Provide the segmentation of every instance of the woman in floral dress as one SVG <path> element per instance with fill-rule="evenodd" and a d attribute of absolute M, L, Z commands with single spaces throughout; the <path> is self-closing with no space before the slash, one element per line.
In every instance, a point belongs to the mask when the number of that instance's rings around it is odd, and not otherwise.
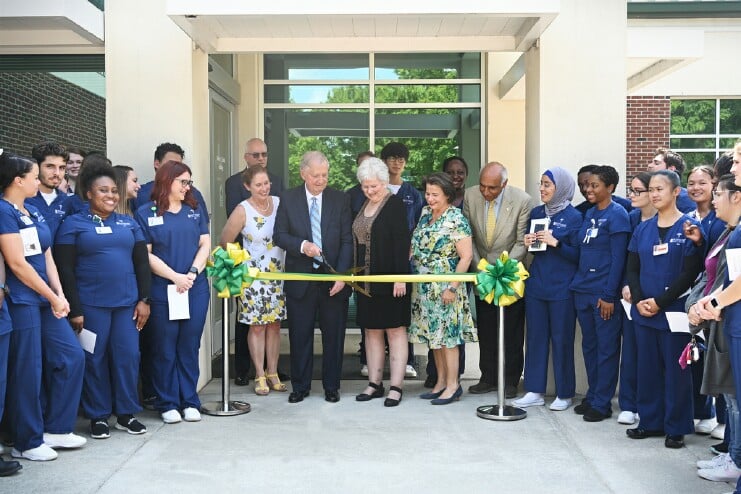
<path fill-rule="evenodd" d="M 254 281 L 249 288 L 245 288 L 240 300 L 239 321 L 250 326 L 248 337 L 248 344 L 252 361 L 256 369 L 255 380 L 255 392 L 259 395 L 267 395 L 271 389 L 275 391 L 286 391 L 286 386 L 278 379 L 277 369 L 280 347 L 280 329 L 281 321 L 286 318 L 285 298 L 282 281 Z M 285 255 L 285 251 L 273 243 L 273 230 L 279 198 L 270 195 L 270 181 L 265 167 L 247 167 L 243 175 L 245 187 L 252 193 L 250 198 L 241 202 L 229 217 L 221 236 L 222 247 L 241 233 L 244 249 L 248 251 L 251 257 L 250 264 L 264 272 L 278 272 L 283 270 Z M 264 368 L 267 359 L 267 370 Z"/>
<path fill-rule="evenodd" d="M 458 345 L 476 340 L 468 297 L 464 285 L 458 282 L 416 283 L 412 295 L 412 318 L 408 332 L 410 341 L 414 343 L 426 343 L 432 350 L 438 372 L 438 379 L 431 392 L 420 395 L 424 399 L 431 399 L 434 405 L 448 404 L 459 399 L 462 393 L 458 378 Z M 422 274 L 459 272 L 466 273 L 473 257 L 470 225 L 459 208 L 450 205 L 456 194 L 451 180 L 446 173 L 433 173 L 425 179 L 425 198 L 428 205 L 424 207 L 417 227 L 412 234 L 411 256 L 414 272 Z"/>

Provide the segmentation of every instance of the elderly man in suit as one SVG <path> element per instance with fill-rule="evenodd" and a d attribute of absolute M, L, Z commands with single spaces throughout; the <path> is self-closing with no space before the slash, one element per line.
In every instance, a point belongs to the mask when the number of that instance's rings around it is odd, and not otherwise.
<path fill-rule="evenodd" d="M 247 141 L 244 156 L 245 168 L 229 177 L 225 183 L 226 213 L 229 217 L 239 203 L 251 197 L 251 193 L 245 186 L 243 179 L 243 173 L 248 168 L 258 166 L 267 169 L 268 157 L 267 146 L 261 138 L 252 138 Z M 236 316 L 235 321 L 235 385 L 246 386 L 249 382 L 247 377 L 250 367 L 250 355 L 247 341 L 249 325 L 241 323 Z M 282 179 L 268 171 L 268 176 L 271 183 L 271 195 L 279 195 L 284 189 Z M 285 379 L 283 375 L 279 372 L 281 379 Z"/>
<path fill-rule="evenodd" d="M 473 268 L 483 257 L 493 264 L 503 251 L 508 251 L 510 257 L 524 262 L 527 251 L 523 242 L 532 205 L 532 198 L 524 191 L 508 185 L 507 169 L 501 163 L 491 162 L 482 167 L 479 186 L 467 188 L 464 198 L 464 213 L 472 228 L 474 247 Z M 477 299 L 476 304 L 480 357 L 479 365 L 482 374 L 479 383 L 469 387 L 469 392 L 476 394 L 486 393 L 496 389 L 498 381 L 498 342 L 499 314 L 498 307 Z M 505 308 L 505 391 L 507 399 L 515 397 L 524 366 L 524 299 Z"/>
<path fill-rule="evenodd" d="M 282 194 L 274 229 L 275 243 L 286 251 L 285 271 L 296 273 L 325 273 L 329 266 L 340 272 L 348 270 L 353 261 L 352 218 L 349 195 L 327 187 L 329 167 L 328 159 L 319 151 L 310 151 L 303 156 L 300 167 L 303 185 L 286 191 Z M 284 288 L 286 294 L 288 311 L 292 392 L 289 396 L 289 403 L 298 403 L 309 395 L 312 377 L 314 325 L 318 315 L 323 347 L 322 378 L 326 401 L 336 404 L 340 399 L 339 391 L 349 294 L 351 290 L 343 282 L 297 281 L 285 281 Z"/>

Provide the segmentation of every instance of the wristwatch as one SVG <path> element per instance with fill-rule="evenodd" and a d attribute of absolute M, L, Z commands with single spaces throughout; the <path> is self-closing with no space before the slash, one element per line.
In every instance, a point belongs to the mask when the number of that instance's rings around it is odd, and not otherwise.
<path fill-rule="evenodd" d="M 142 302 L 148 305 L 152 304 L 151 303 L 151 301 L 150 297 L 142 297 L 140 300 L 140 302 Z"/>
<path fill-rule="evenodd" d="M 191 273 L 195 274 L 197 276 L 199 273 L 198 268 L 192 265 L 188 272 Z"/>
<path fill-rule="evenodd" d="M 709 300 L 711 306 L 716 309 L 719 310 L 723 309 L 722 308 L 721 304 L 719 303 L 715 297 L 714 297 Z"/>
<path fill-rule="evenodd" d="M 455 294 L 457 290 L 457 287 L 453 287 L 452 285 L 448 285 L 447 288 L 449 290 L 453 293 Z"/>

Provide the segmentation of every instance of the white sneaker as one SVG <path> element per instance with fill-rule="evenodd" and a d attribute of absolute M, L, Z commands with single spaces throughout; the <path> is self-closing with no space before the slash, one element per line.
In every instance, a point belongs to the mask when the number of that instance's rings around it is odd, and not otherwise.
<path fill-rule="evenodd" d="M 369 374 L 367 365 L 362 365 L 360 372 L 361 375 L 367 377 Z"/>
<path fill-rule="evenodd" d="M 714 468 L 698 470 L 698 475 L 707 480 L 719 482 L 726 482 L 737 481 L 741 476 L 741 471 L 730 458 L 730 455 L 723 464 Z"/>
<path fill-rule="evenodd" d="M 637 419 L 638 415 L 636 413 L 629 411 L 621 411 L 617 419 L 618 423 L 627 425 L 631 425 L 635 423 Z"/>
<path fill-rule="evenodd" d="M 47 445 L 42 443 L 41 445 L 35 448 L 27 450 L 21 452 L 14 448 L 12 449 L 11 456 L 15 458 L 22 458 L 34 461 L 48 461 L 56 459 L 59 454 Z"/>
<path fill-rule="evenodd" d="M 703 419 L 698 422 L 695 426 L 695 431 L 697 434 L 708 435 L 718 426 L 716 418 L 712 418 L 710 419 Z"/>
<path fill-rule="evenodd" d="M 696 464 L 698 469 L 709 469 L 716 468 L 725 464 L 730 456 L 729 453 L 723 453 L 716 456 L 710 460 L 699 460 Z"/>
<path fill-rule="evenodd" d="M 174 409 L 161 413 L 161 417 L 164 423 L 168 424 L 172 424 L 181 422 L 182 418 L 180 414 L 177 410 Z"/>
<path fill-rule="evenodd" d="M 183 417 L 185 421 L 190 422 L 197 422 L 201 420 L 201 414 L 196 408 L 192 407 L 188 407 L 183 410 Z"/>
<path fill-rule="evenodd" d="M 558 397 L 549 405 L 550 410 L 555 411 L 562 411 L 568 409 L 572 404 L 572 399 L 562 399 Z"/>
<path fill-rule="evenodd" d="M 527 407 L 544 405 L 544 401 L 543 394 L 538 393 L 528 392 L 522 397 L 513 401 L 512 404 L 518 407 L 526 408 Z"/>
<path fill-rule="evenodd" d="M 405 377 L 410 378 L 416 378 L 418 374 L 416 370 L 413 366 L 408 364 L 409 365 L 406 365 L 405 373 Z"/>
<path fill-rule="evenodd" d="M 710 436 L 715 439 L 722 440 L 724 439 L 726 425 L 724 424 L 719 424 L 711 431 Z"/>
<path fill-rule="evenodd" d="M 77 435 L 73 433 L 63 434 L 58 434 L 44 433 L 43 436 L 44 443 L 51 448 L 56 449 L 71 449 L 78 448 L 86 444 L 87 440 L 83 437 Z"/>

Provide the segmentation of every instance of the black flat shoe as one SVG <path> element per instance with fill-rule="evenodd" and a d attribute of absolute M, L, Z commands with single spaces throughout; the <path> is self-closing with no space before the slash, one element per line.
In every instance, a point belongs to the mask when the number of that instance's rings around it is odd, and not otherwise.
<path fill-rule="evenodd" d="M 383 397 L 385 393 L 385 389 L 382 382 L 378 384 L 369 381 L 368 386 L 374 389 L 373 393 L 369 394 L 363 393 L 356 395 L 355 400 L 361 402 L 370 401 L 371 399 Z"/>
<path fill-rule="evenodd" d="M 246 375 L 238 375 L 234 380 L 234 384 L 237 386 L 246 386 L 249 384 L 249 380 Z"/>
<path fill-rule="evenodd" d="M 389 390 L 398 392 L 400 396 L 399 397 L 398 399 L 386 398 L 384 401 L 384 406 L 387 407 L 394 407 L 399 405 L 402 400 L 402 396 L 403 392 L 402 389 L 396 386 L 390 386 Z"/>
<path fill-rule="evenodd" d="M 22 469 L 22 465 L 17 461 L 6 461 L 0 458 L 0 477 L 10 476 Z"/>
<path fill-rule="evenodd" d="M 656 430 L 650 430 L 644 429 L 640 427 L 635 428 L 627 429 L 626 434 L 629 438 L 634 439 L 642 439 L 650 437 L 657 437 L 664 436 L 664 431 Z"/>
<path fill-rule="evenodd" d="M 326 391 L 325 389 L 325 401 L 332 403 L 336 403 L 340 401 L 340 394 L 338 390 L 330 391 Z"/>
<path fill-rule="evenodd" d="M 310 393 L 309 390 L 305 390 L 307 391 L 297 391 L 291 392 L 288 398 L 288 402 L 291 403 L 298 403 L 304 400 L 304 398 L 308 397 Z"/>
<path fill-rule="evenodd" d="M 419 396 L 422 399 L 430 400 L 439 398 L 441 394 L 445 391 L 445 388 L 444 388 L 438 392 L 428 392 L 424 393 Z"/>
<path fill-rule="evenodd" d="M 583 399 L 580 404 L 574 407 L 574 412 L 578 415 L 583 415 L 592 407 L 586 399 Z"/>
<path fill-rule="evenodd" d="M 678 449 L 684 447 L 684 435 L 667 435 L 665 439 L 665 447 L 672 449 Z"/>
<path fill-rule="evenodd" d="M 480 381 L 480 382 L 476 384 L 469 387 L 467 392 L 474 394 L 483 394 L 491 392 L 496 390 L 497 388 L 496 386 L 488 383 L 484 381 Z"/>
<path fill-rule="evenodd" d="M 435 385 L 437 380 L 436 377 L 428 375 L 424 382 L 423 386 L 426 388 L 430 389 L 434 388 Z"/>
<path fill-rule="evenodd" d="M 605 414 L 593 408 L 589 408 L 583 415 L 583 420 L 589 422 L 599 422 L 612 416 L 612 411 L 608 410 Z"/>
<path fill-rule="evenodd" d="M 462 386 L 459 386 L 452 396 L 449 398 L 439 398 L 431 400 L 431 405 L 446 405 L 459 400 L 463 392 Z"/>

